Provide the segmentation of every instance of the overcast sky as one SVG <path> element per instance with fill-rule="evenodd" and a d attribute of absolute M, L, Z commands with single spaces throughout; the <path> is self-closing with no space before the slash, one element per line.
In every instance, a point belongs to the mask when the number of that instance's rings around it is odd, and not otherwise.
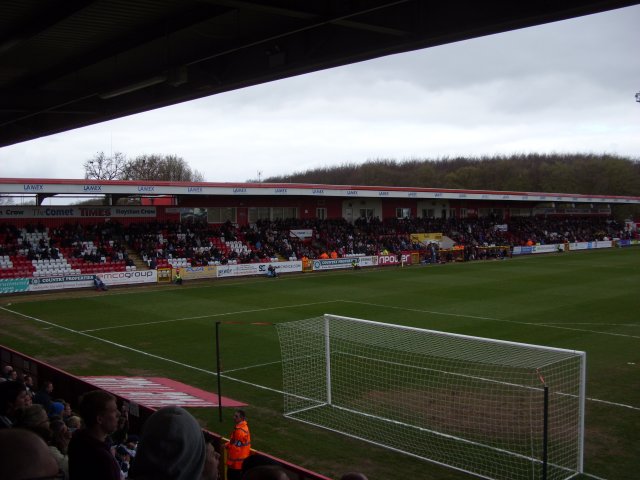
<path fill-rule="evenodd" d="M 612 153 L 640 159 L 640 105 L 633 97 L 640 89 L 640 6 L 634 7 L 369 61 L 243 89 L 6 147 L 0 149 L 0 177 L 84 178 L 83 163 L 102 151 L 108 154 L 122 151 L 129 159 L 144 154 L 177 154 L 212 182 L 237 182 L 285 174 L 321 167 L 385 158 L 398 160 L 537 152 L 567 152 Z"/>

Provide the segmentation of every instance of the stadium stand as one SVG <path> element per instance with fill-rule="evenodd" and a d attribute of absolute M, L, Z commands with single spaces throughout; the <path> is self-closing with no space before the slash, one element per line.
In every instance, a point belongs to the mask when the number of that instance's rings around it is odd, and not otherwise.
<path fill-rule="evenodd" d="M 467 260 L 494 258 L 504 255 L 504 249 L 524 245 L 634 238 L 636 234 L 626 231 L 623 225 L 608 217 L 557 217 L 551 218 L 515 217 L 508 220 L 492 218 L 445 219 L 419 218 L 392 219 L 362 218 L 350 223 L 343 219 L 315 220 L 260 220 L 253 225 L 238 227 L 229 222 L 217 225 L 193 222 L 155 222 L 120 224 L 114 221 L 108 225 L 61 225 L 57 227 L 0 225 L 0 279 L 25 278 L 60 275 L 134 271 L 138 269 L 129 255 L 130 250 L 141 257 L 149 268 L 170 267 L 174 269 L 197 266 L 268 262 L 306 258 L 318 258 L 324 253 L 335 252 L 338 257 L 381 254 L 385 252 L 418 251 L 423 256 L 430 255 L 429 246 L 411 242 L 411 233 L 439 232 L 456 246 L 440 259 L 444 261 L 460 258 Z M 310 229 L 313 237 L 303 240 L 290 236 L 291 229 Z"/>

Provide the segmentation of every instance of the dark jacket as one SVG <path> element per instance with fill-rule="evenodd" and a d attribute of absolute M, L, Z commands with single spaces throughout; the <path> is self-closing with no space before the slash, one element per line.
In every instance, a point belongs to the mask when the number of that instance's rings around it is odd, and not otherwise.
<path fill-rule="evenodd" d="M 87 430 L 83 429 L 75 432 L 70 442 L 68 450 L 69 462 L 69 480 L 121 480 L 121 474 L 120 469 L 116 460 L 112 454 L 109 447 L 106 442 L 101 442 L 90 435 Z"/>

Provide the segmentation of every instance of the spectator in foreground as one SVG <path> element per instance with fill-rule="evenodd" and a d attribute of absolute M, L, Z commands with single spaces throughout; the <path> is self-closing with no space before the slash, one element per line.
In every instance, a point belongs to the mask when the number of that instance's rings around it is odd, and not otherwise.
<path fill-rule="evenodd" d="M 66 419 L 65 422 L 71 434 L 75 433 L 74 432 L 82 427 L 82 419 L 78 416 L 76 415 L 72 415 L 72 416 Z"/>
<path fill-rule="evenodd" d="M 219 456 L 214 450 L 212 445 L 206 443 L 201 427 L 192 415 L 184 409 L 179 407 L 163 407 L 150 416 L 145 423 L 136 454 L 133 460 L 129 474 L 131 480 L 214 480 L 218 479 Z"/>
<path fill-rule="evenodd" d="M 64 474 L 59 468 L 57 463 L 43 440 L 37 434 L 23 429 L 15 428 L 0 431 L 0 476 L 3 480 L 42 479 L 65 479 Z"/>
<path fill-rule="evenodd" d="M 65 423 L 59 419 L 50 420 L 50 427 L 52 434 L 51 442 L 49 444 L 49 448 L 52 454 L 58 463 L 60 469 L 64 471 L 68 477 L 68 458 L 67 454 L 68 450 L 68 446 L 71 438 L 71 433 Z"/>
<path fill-rule="evenodd" d="M 50 406 L 50 408 L 47 412 L 50 418 L 54 417 L 61 418 L 64 411 L 64 403 L 57 401 L 53 401 Z"/>
<path fill-rule="evenodd" d="M 119 466 L 111 452 L 110 445 L 106 443 L 108 436 L 116 430 L 120 413 L 114 396 L 104 391 L 96 390 L 87 393 L 82 397 L 79 410 L 86 427 L 74 433 L 70 442 L 68 451 L 69 459 L 69 473 L 71 479 L 112 480 L 121 480 L 121 474 Z"/>
<path fill-rule="evenodd" d="M 50 429 L 50 424 L 48 416 L 42 405 L 34 404 L 18 410 L 14 427 L 27 429 L 40 436 L 47 443 L 52 439 L 52 433 Z"/>
<path fill-rule="evenodd" d="M 49 380 L 45 380 L 42 384 L 40 389 L 38 390 L 33 398 L 33 403 L 42 405 L 45 409 L 48 413 L 52 407 L 53 401 L 51 395 L 53 391 L 53 383 Z"/>
<path fill-rule="evenodd" d="M 242 477 L 242 480 L 290 480 L 290 478 L 282 467 L 275 465 L 262 465 L 250 469 L 245 472 Z"/>
<path fill-rule="evenodd" d="M 28 374 L 25 374 L 22 379 L 26 387 L 28 395 L 31 397 L 32 401 L 36 393 L 35 390 L 34 381 L 32 375 Z"/>
<path fill-rule="evenodd" d="M 25 386 L 22 382 L 12 381 L 0 382 L 0 429 L 7 428 L 11 428 L 15 422 L 18 414 L 27 404 L 29 398 Z"/>
<path fill-rule="evenodd" d="M 0 382 L 2 382 L 9 381 L 13 371 L 14 371 L 13 367 L 10 365 L 5 365 L 2 369 L 2 373 L 0 377 Z"/>

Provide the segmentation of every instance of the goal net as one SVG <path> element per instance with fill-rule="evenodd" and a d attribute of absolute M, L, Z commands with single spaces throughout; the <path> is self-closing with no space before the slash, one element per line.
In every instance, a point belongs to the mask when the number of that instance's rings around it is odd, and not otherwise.
<path fill-rule="evenodd" d="M 582 471 L 586 354 L 582 352 L 453 334 L 337 316 L 328 315 L 277 325 L 282 355 L 284 400 L 286 417 L 337 432 L 416 457 L 489 479 L 569 479 Z"/>

